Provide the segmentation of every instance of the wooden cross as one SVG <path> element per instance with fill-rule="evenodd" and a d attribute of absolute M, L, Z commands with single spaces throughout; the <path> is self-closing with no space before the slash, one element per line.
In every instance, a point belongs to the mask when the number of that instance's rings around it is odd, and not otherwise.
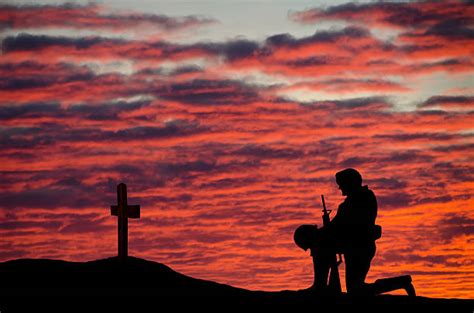
<path fill-rule="evenodd" d="M 118 205 L 111 205 L 111 215 L 118 216 L 118 256 L 120 260 L 126 260 L 128 255 L 128 218 L 140 218 L 140 205 L 127 205 L 127 188 L 124 183 L 120 183 L 117 187 L 117 199 Z"/>

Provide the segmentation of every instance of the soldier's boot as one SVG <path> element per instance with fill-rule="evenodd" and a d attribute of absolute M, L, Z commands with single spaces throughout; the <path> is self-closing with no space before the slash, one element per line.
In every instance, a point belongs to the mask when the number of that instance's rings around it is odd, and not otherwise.
<path fill-rule="evenodd" d="M 371 288 L 375 294 L 379 294 L 387 292 L 396 290 L 403 289 L 407 292 L 408 296 L 416 296 L 416 292 L 414 287 L 412 283 L 412 279 L 410 275 L 400 276 L 396 277 L 381 279 L 376 280 L 372 285 Z"/>

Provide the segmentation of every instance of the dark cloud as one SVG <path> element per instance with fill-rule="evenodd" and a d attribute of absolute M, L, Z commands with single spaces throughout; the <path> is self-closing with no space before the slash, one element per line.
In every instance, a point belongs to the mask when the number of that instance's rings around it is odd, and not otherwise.
<path fill-rule="evenodd" d="M 230 40 L 226 42 L 220 43 L 209 42 L 199 43 L 183 47 L 184 48 L 192 50 L 201 50 L 213 55 L 219 55 L 223 57 L 230 62 L 247 58 L 253 57 L 258 53 L 259 49 L 259 45 L 257 42 L 243 39 L 237 40 Z"/>
<path fill-rule="evenodd" d="M 91 57 L 96 56 L 111 57 L 109 56 L 137 59 L 155 59 L 159 57 L 163 59 L 168 59 L 177 60 L 182 56 L 189 59 L 189 55 L 193 56 L 223 57 L 226 61 L 230 62 L 247 58 L 255 57 L 257 53 L 262 53 L 257 42 L 246 40 L 231 40 L 224 42 L 201 42 L 193 44 L 178 44 L 160 40 L 156 41 L 140 41 L 96 36 L 92 37 L 75 37 L 40 35 L 36 35 L 25 33 L 21 33 L 14 36 L 7 36 L 2 42 L 2 52 L 5 54 L 26 51 L 40 51 L 47 48 L 53 49 L 57 47 L 59 48 L 70 49 L 75 52 Z M 152 70 L 145 70 L 137 72 L 143 74 L 162 74 L 164 69 Z M 196 71 L 197 67 L 186 67 L 181 68 L 181 71 Z M 180 74 L 178 69 L 178 72 L 168 74 L 175 75 Z"/>
<path fill-rule="evenodd" d="M 239 162 L 219 163 L 207 160 L 175 162 L 177 161 L 136 162 L 117 164 L 108 167 L 100 166 L 91 166 L 84 169 L 72 169 L 65 168 L 52 171 L 32 171 L 21 173 L 17 172 L 13 174 L 2 172 L 2 176 L 6 179 L 1 186 L 6 188 L 0 194 L 0 206 L 7 209 L 22 208 L 84 208 L 99 207 L 106 208 L 115 201 L 115 193 L 116 185 L 120 182 L 125 182 L 136 190 L 145 190 L 172 185 L 177 188 L 188 186 L 200 175 L 206 176 L 221 173 L 253 169 L 261 163 L 257 162 Z M 156 195 L 131 198 L 130 201 L 139 203 L 145 206 L 154 206 L 158 203 L 185 206 L 193 199 L 193 194 L 181 192 L 171 195 Z M 26 180 L 42 184 L 53 181 L 41 187 L 37 187 L 33 184 L 29 184 L 21 190 L 9 190 L 9 186 L 17 182 L 22 182 Z M 90 216 L 71 216 L 78 222 L 67 227 L 64 231 L 69 231 L 80 224 L 80 220 L 86 219 L 90 221 Z M 83 183 L 100 174 L 101 180 L 94 179 L 94 183 Z M 90 227 L 102 227 L 92 223 Z M 58 221 L 55 216 L 48 219 Z M 66 214 L 63 218 L 67 220 L 69 218 Z"/>
<path fill-rule="evenodd" d="M 394 190 L 387 194 L 377 194 L 377 200 L 379 208 L 383 210 L 404 209 L 410 206 L 413 199 L 411 195 L 407 194 L 404 190 Z"/>
<path fill-rule="evenodd" d="M 43 87 L 51 85 L 54 82 L 45 78 L 33 79 L 35 78 L 29 78 L 17 79 L 7 78 L 3 77 L 5 78 L 0 79 L 0 88 L 6 90 L 17 90 L 33 88 Z"/>
<path fill-rule="evenodd" d="M 378 164 L 378 166 L 390 165 L 394 164 L 417 163 L 429 163 L 433 160 L 432 156 L 416 150 L 411 151 L 395 152 L 385 155 L 376 156 L 368 157 L 351 157 L 344 160 L 338 164 L 342 167 L 352 167 L 356 168 L 362 165 L 367 164 Z"/>
<path fill-rule="evenodd" d="M 67 112 L 74 116 L 92 120 L 116 120 L 120 118 L 119 113 L 134 111 L 144 107 L 150 106 L 151 100 L 138 100 L 129 102 L 125 101 L 121 101 L 102 103 L 91 105 L 83 104 L 73 105 L 67 109 Z"/>
<path fill-rule="evenodd" d="M 344 149 L 343 145 L 342 145 L 337 141 L 348 139 L 352 139 L 352 137 L 330 137 L 332 138 L 322 139 L 310 145 L 306 146 L 307 151 L 306 152 L 307 156 L 316 157 L 324 156 L 330 160 L 336 160 L 339 155 Z"/>
<path fill-rule="evenodd" d="M 472 29 L 467 28 L 472 25 L 474 19 L 469 15 L 469 11 L 470 6 L 469 2 L 456 1 L 454 2 L 428 2 L 398 3 L 386 3 L 382 2 L 364 3 L 349 3 L 323 8 L 315 8 L 293 13 L 290 16 L 293 20 L 305 23 L 315 23 L 319 21 L 327 19 L 344 20 L 348 22 L 363 24 L 371 23 L 372 24 L 399 27 L 407 27 L 419 29 L 428 29 L 427 34 L 432 34 L 444 36 L 455 37 L 466 32 L 468 36 L 472 36 Z"/>
<path fill-rule="evenodd" d="M 207 105 L 211 106 L 216 105 L 244 105 L 259 99 L 259 89 L 255 86 L 249 85 L 237 80 L 213 80 L 195 79 L 197 80 L 188 81 L 181 83 L 173 83 L 168 86 L 154 90 L 154 94 L 162 98 L 198 105 Z"/>
<path fill-rule="evenodd" d="M 181 193 L 181 194 L 166 196 L 157 196 L 141 197 L 136 201 L 140 201 L 140 204 L 145 207 L 157 207 L 157 202 L 160 206 L 165 207 L 170 205 L 174 205 L 176 207 L 188 207 L 193 199 L 193 195 L 186 193 Z M 186 180 L 186 177 L 183 177 L 182 180 Z M 146 186 L 146 187 L 150 188 L 150 185 Z M 138 187 L 140 185 L 134 185 Z M 157 186 L 152 186 L 155 187 Z"/>
<path fill-rule="evenodd" d="M 4 246 L 0 247 L 0 259 L 4 260 L 17 259 L 26 257 L 29 253 L 27 251 L 18 249 L 14 247 L 2 247 Z"/>
<path fill-rule="evenodd" d="M 75 221 L 82 220 L 90 220 L 97 219 L 103 216 L 103 214 L 97 213 L 78 213 L 70 212 L 66 213 L 62 212 L 44 212 L 32 211 L 27 214 L 27 218 L 35 219 L 48 220 L 66 222 L 64 221 L 77 220 Z M 71 180 L 73 178 L 65 178 Z"/>
<path fill-rule="evenodd" d="M 11 91 L 14 91 L 51 86 L 57 84 L 64 84 L 72 82 L 85 81 L 93 80 L 96 76 L 88 66 L 82 66 L 69 63 L 44 64 L 33 61 L 23 61 L 25 62 L 11 63 L 6 63 L 0 64 L 0 74 L 3 74 L 0 78 L 0 89 Z"/>
<path fill-rule="evenodd" d="M 176 177 L 195 172 L 201 172 L 208 173 L 215 170 L 220 166 L 214 161 L 205 161 L 199 160 L 197 161 L 182 162 L 172 163 L 157 163 L 156 167 L 160 174 L 166 177 Z"/>
<path fill-rule="evenodd" d="M 347 109 L 356 108 L 361 108 L 381 105 L 388 106 L 387 98 L 383 97 L 379 97 L 375 96 L 375 97 L 354 98 L 350 99 L 340 100 L 334 100 L 330 102 L 334 103 L 337 107 L 342 108 L 349 108 Z"/>
<path fill-rule="evenodd" d="M 106 232 L 110 231 L 116 228 L 112 225 L 106 225 L 105 223 L 109 217 L 105 217 L 100 219 L 95 220 L 89 219 L 81 219 L 68 223 L 60 228 L 59 232 L 63 234 L 74 234 L 93 233 L 97 234 L 98 233 Z"/>
<path fill-rule="evenodd" d="M 74 178 L 76 184 L 63 184 L 60 180 L 45 187 L 35 187 L 30 185 L 26 188 L 20 191 L 6 191 L 0 192 L 0 206 L 7 209 L 22 208 L 49 208 L 72 207 L 76 208 L 89 207 L 103 207 L 108 205 L 102 193 L 98 193 L 94 186 L 86 185 Z"/>
<path fill-rule="evenodd" d="M 269 56 L 277 49 L 284 47 L 286 48 L 291 47 L 297 48 L 319 43 L 334 43 L 339 40 L 348 38 L 353 39 L 367 38 L 371 37 L 370 32 L 362 27 L 347 27 L 341 30 L 329 31 L 320 31 L 310 36 L 300 38 L 296 38 L 289 34 L 281 34 L 270 36 L 262 43 L 243 39 L 217 43 L 201 43 L 185 46 L 175 46 L 166 53 L 168 55 L 183 51 L 192 51 L 197 50 L 209 55 L 222 56 L 227 62 L 232 62 L 247 59 L 261 59 Z M 315 57 L 301 60 L 296 60 L 294 66 L 302 66 L 310 64 L 314 65 L 318 65 L 334 63 L 338 59 L 320 58 Z"/>
<path fill-rule="evenodd" d="M 56 27 L 84 29 L 127 29 L 149 25 L 156 29 L 168 31 L 177 30 L 205 25 L 211 23 L 215 23 L 216 20 L 206 17 L 194 15 L 177 17 L 171 17 L 164 15 L 150 14 L 131 12 L 112 13 L 106 12 L 104 7 L 94 4 L 79 5 L 77 4 L 68 3 L 57 5 L 36 5 L 32 4 L 22 5 L 0 5 L 0 22 L 4 28 L 19 29 L 30 28 L 34 29 Z"/>
<path fill-rule="evenodd" d="M 67 63 L 59 63 L 43 64 L 31 61 L 18 63 L 7 63 L 0 67 L 0 89 L 5 90 L 1 95 L 1 100 L 5 106 L 46 102 L 57 102 L 66 105 L 86 103 L 92 105 L 99 105 L 108 103 L 117 103 L 118 98 L 142 97 L 149 94 L 148 91 L 150 82 L 145 80 L 141 76 L 127 75 L 117 72 L 111 72 L 99 74 L 93 71 L 90 66 Z M 68 109 L 64 106 L 63 110 Z M 54 57 L 51 58 L 56 61 Z"/>
<path fill-rule="evenodd" d="M 95 169 L 98 171 L 111 171 L 118 172 L 122 177 L 126 177 L 125 181 L 129 181 L 134 185 L 141 190 L 145 190 L 151 186 L 163 186 L 176 180 L 178 184 L 189 185 L 197 176 L 202 175 L 208 176 L 220 173 L 232 172 L 253 169 L 262 165 L 259 161 L 240 161 L 218 162 L 210 158 L 205 159 L 176 161 L 171 160 L 167 161 L 143 162 L 132 164 L 115 165 L 110 168 Z M 179 202 L 189 202 L 193 198 L 192 194 L 186 193 L 181 193 L 176 195 L 149 197 L 148 201 Z"/>
<path fill-rule="evenodd" d="M 452 214 L 445 214 L 444 218 L 440 219 L 437 226 L 439 230 L 439 234 L 444 241 L 450 241 L 457 237 L 462 236 L 467 236 L 474 235 L 474 219 L 464 214 L 460 213 L 456 213 Z"/>
<path fill-rule="evenodd" d="M 58 117 L 61 113 L 60 103 L 48 102 L 34 102 L 21 105 L 1 106 L 0 109 L 0 120 L 7 120 L 21 118 L 37 118 L 47 116 L 54 116 Z"/>
<path fill-rule="evenodd" d="M 197 133 L 202 131 L 197 124 L 187 123 L 186 122 L 181 124 L 175 123 L 169 123 L 162 127 L 144 126 L 139 126 L 131 128 L 123 129 L 117 131 L 112 133 L 105 133 L 103 140 L 113 139 L 118 140 L 139 140 L 159 138 L 166 138 L 184 136 Z"/>
<path fill-rule="evenodd" d="M 254 42 L 246 40 L 240 40 L 236 41 L 232 41 L 222 46 L 221 50 L 221 54 L 225 55 L 228 60 L 231 61 L 238 59 L 243 59 L 247 58 L 252 57 L 258 48 L 258 44 Z"/>
<path fill-rule="evenodd" d="M 42 229 L 51 230 L 51 231 L 59 229 L 62 225 L 62 223 L 58 221 L 7 221 L 5 222 L 0 222 L 0 230 L 17 230 L 21 229 L 21 230 L 34 228 L 38 228 Z"/>
<path fill-rule="evenodd" d="M 243 187 L 247 186 L 252 185 L 262 180 L 259 179 L 250 177 L 248 178 L 226 178 L 214 180 L 211 182 L 204 183 L 199 185 L 199 188 L 206 189 L 225 190 L 223 189 L 232 188 Z"/>
<path fill-rule="evenodd" d="M 91 72 L 87 73 L 69 75 L 64 77 L 55 77 L 46 73 L 40 76 L 30 77 L 15 78 L 9 77 L 4 77 L 0 78 L 0 88 L 4 90 L 14 91 L 37 88 L 45 87 L 50 86 L 57 84 L 64 84 L 72 82 L 85 81 L 90 81 L 96 76 Z"/>
<path fill-rule="evenodd" d="M 430 203 L 449 203 L 454 200 L 452 196 L 448 195 L 438 195 L 440 196 L 428 197 L 422 197 L 418 199 L 415 200 L 413 204 L 416 205 Z"/>
<path fill-rule="evenodd" d="M 432 185 L 439 183 L 441 179 L 445 180 L 450 183 L 468 182 L 474 180 L 474 173 L 472 165 L 459 163 L 453 160 L 449 162 L 437 162 L 433 164 L 427 168 L 422 168 L 418 169 L 416 173 L 417 177 L 421 177 L 430 178 Z M 446 153 L 456 151 L 463 152 L 469 148 L 469 144 L 467 147 L 463 146 L 458 151 L 456 146 L 449 146 L 445 147 L 439 151 Z M 443 178 L 439 177 L 442 173 Z"/>
<path fill-rule="evenodd" d="M 120 181 L 111 181 L 100 179 L 101 180 L 94 179 L 94 183 L 85 182 L 98 173 L 102 173 L 99 167 L 90 167 L 85 170 L 80 168 L 61 168 L 53 170 L 37 171 L 27 171 L 18 173 L 20 181 L 24 182 L 27 181 L 32 182 L 26 184 L 19 190 L 12 190 L 10 186 L 0 193 L 0 200 L 5 202 L 1 203 L 0 207 L 7 208 L 49 208 L 53 209 L 58 208 L 95 208 L 106 208 L 117 199 L 115 195 L 116 186 Z M 61 217 L 67 220 L 68 218 L 81 219 L 90 219 L 92 216 L 85 214 L 80 214 L 71 216 L 65 215 Z M 43 218 L 40 216 L 30 215 L 31 218 Z M 49 220 L 57 221 L 57 218 L 49 218 Z M 55 216 L 60 216 L 54 213 Z"/>
<path fill-rule="evenodd" d="M 188 65 L 186 66 L 181 66 L 174 69 L 168 74 L 171 76 L 176 76 L 184 74 L 193 73 L 199 73 L 204 72 L 204 69 L 202 67 L 195 65 Z"/>
<path fill-rule="evenodd" d="M 62 177 L 72 177 L 74 176 L 81 177 L 79 171 L 74 171 L 63 167 L 60 171 L 46 170 L 29 170 L 9 171 L 5 170 L 0 172 L 2 179 L 0 182 L 1 186 L 6 190 L 8 186 L 16 184 L 22 182 L 32 180 L 32 181 L 49 180 L 57 180 L 59 171 Z"/>
<path fill-rule="evenodd" d="M 279 47 L 283 46 L 290 47 L 298 47 L 307 45 L 315 43 L 321 43 L 334 42 L 342 38 L 351 38 L 353 39 L 370 37 L 370 32 L 366 29 L 358 27 L 350 26 L 352 27 L 347 27 L 341 30 L 333 31 L 319 31 L 311 36 L 305 37 L 298 39 L 289 34 L 280 34 L 271 36 L 266 39 L 266 44 L 271 47 Z"/>
<path fill-rule="evenodd" d="M 235 227 L 254 226 L 258 226 L 267 225 L 272 222 L 294 221 L 297 220 L 310 219 L 314 218 L 314 215 L 308 212 L 299 210 L 295 211 L 290 209 L 286 206 L 277 210 L 263 209 L 257 209 L 254 205 L 246 206 L 244 200 L 242 200 L 237 203 L 233 201 L 232 205 L 222 209 L 217 208 L 211 211 L 206 211 L 195 214 L 194 219 L 198 221 L 217 221 L 229 219 L 232 219 L 232 223 Z M 250 196 L 253 193 L 249 192 Z"/>
<path fill-rule="evenodd" d="M 439 271 L 435 270 L 431 270 L 423 271 L 416 270 L 410 271 L 410 274 L 416 276 L 420 275 L 429 276 L 443 276 L 448 277 L 451 279 L 454 277 L 462 277 L 464 278 L 466 274 L 466 270 L 452 271 L 447 271 L 443 269 Z M 457 267 L 462 264 L 457 263 L 455 264 L 450 264 Z"/>
<path fill-rule="evenodd" d="M 407 182 L 402 180 L 398 178 L 394 178 L 390 177 L 392 178 L 381 178 L 371 179 L 367 180 L 367 183 L 371 185 L 375 186 L 376 189 L 384 189 L 396 191 L 400 192 L 404 191 L 402 190 L 408 186 Z"/>
<path fill-rule="evenodd" d="M 440 265 L 449 267 L 454 266 L 459 266 L 461 262 L 454 262 L 450 260 L 458 258 L 463 258 L 464 256 L 460 254 L 440 254 L 424 255 L 410 251 L 400 250 L 402 251 L 387 251 L 382 254 L 381 257 L 382 262 L 393 263 L 393 262 L 400 263 L 408 263 L 412 264 L 421 263 L 427 266 Z"/>
<path fill-rule="evenodd" d="M 299 68 L 306 67 L 323 66 L 328 65 L 345 64 L 349 64 L 350 59 L 345 57 L 322 56 L 311 56 L 311 57 L 295 59 L 293 60 L 285 61 L 284 64 L 289 67 Z"/>
<path fill-rule="evenodd" d="M 78 142 L 85 142 L 89 141 L 100 142 L 137 141 L 141 140 L 165 138 L 174 138 L 178 137 L 189 136 L 207 131 L 207 127 L 199 125 L 199 123 L 193 121 L 179 120 L 175 120 L 166 123 L 162 126 L 140 126 L 129 128 L 120 129 L 116 131 L 110 131 L 93 128 L 71 128 L 57 124 L 49 125 L 44 125 L 44 127 L 13 127 L 3 129 L 0 139 L 0 147 L 3 149 L 30 149 L 34 147 L 41 146 L 53 145 L 57 143 Z M 100 118 L 104 118 L 103 114 Z"/>
<path fill-rule="evenodd" d="M 184 239 L 186 240 L 186 236 L 188 241 L 193 241 L 201 243 L 210 244 L 216 243 L 233 240 L 239 239 L 240 238 L 236 235 L 232 234 L 223 232 L 212 231 L 208 232 L 202 231 L 197 231 L 191 230 L 186 232 L 185 231 L 186 235 Z"/>
<path fill-rule="evenodd" d="M 373 96 L 369 97 L 351 98 L 340 100 L 329 99 L 325 100 L 302 103 L 302 102 L 298 103 L 306 109 L 317 110 L 323 112 L 335 110 L 342 114 L 348 113 L 349 114 L 355 114 L 357 110 L 364 112 L 365 116 L 378 115 L 386 116 L 388 113 L 383 111 L 392 107 L 392 105 L 385 96 Z M 354 139 L 353 137 L 345 136 L 339 136 L 332 139 L 331 141 L 327 140 L 327 144 L 336 140 L 345 140 Z M 368 127 L 371 121 L 367 119 L 367 121 L 358 125 Z M 324 126 L 328 127 L 332 127 L 336 124 L 332 122 Z M 354 127 L 358 126 L 355 122 Z"/>
<path fill-rule="evenodd" d="M 2 42 L 2 52 L 7 53 L 17 51 L 21 51 L 40 50 L 49 47 L 59 46 L 62 47 L 70 47 L 78 50 L 90 48 L 93 46 L 103 43 L 119 44 L 125 42 L 124 40 L 99 37 L 80 37 L 76 38 L 59 36 L 37 35 L 33 35 L 25 33 L 22 33 L 15 36 L 6 37 Z"/>
<path fill-rule="evenodd" d="M 148 41 L 130 40 L 106 37 L 74 37 L 41 35 L 37 35 L 22 33 L 15 36 L 7 36 L 2 42 L 2 52 L 5 54 L 13 54 L 17 52 L 39 52 L 48 49 L 53 56 L 54 49 L 61 49 L 66 56 L 92 59 L 103 58 L 123 58 L 140 60 L 145 59 L 168 59 L 178 60 L 182 54 L 184 58 L 190 58 L 189 54 L 204 55 L 215 54 L 210 51 L 191 45 L 182 45 L 161 41 Z M 55 57 L 60 55 L 56 54 Z"/>
<path fill-rule="evenodd" d="M 120 101 L 106 102 L 94 104 L 77 104 L 66 107 L 61 107 L 60 103 L 52 102 L 32 102 L 20 105 L 7 105 L 0 107 L 0 120 L 5 120 L 25 118 L 36 118 L 49 117 L 57 119 L 79 118 L 87 120 L 101 120 L 105 121 L 110 120 L 117 120 L 121 113 L 133 111 L 150 105 L 151 101 L 149 100 L 139 100 L 135 101 Z"/>
<path fill-rule="evenodd" d="M 35 136 L 33 135 L 41 134 L 44 130 L 40 127 L 10 127 L 8 128 L 1 128 L 2 132 L 0 134 L 0 148 L 5 150 L 10 149 L 26 149 L 28 150 L 37 146 L 52 145 L 55 141 L 51 136 L 47 136 L 41 135 Z"/>
<path fill-rule="evenodd" d="M 241 155 L 249 157 L 253 157 L 258 158 L 263 160 L 274 159 L 297 159 L 303 157 L 305 154 L 303 150 L 300 150 L 288 148 L 274 148 L 262 145 L 248 144 L 234 151 L 230 152 L 230 154 L 235 155 Z"/>
<path fill-rule="evenodd" d="M 4 191 L 0 192 L 0 200 L 5 202 L 0 205 L 0 207 L 9 209 L 38 208 L 46 208 L 50 209 L 63 208 L 103 207 L 107 208 L 115 200 L 114 193 L 117 182 L 99 181 L 92 184 L 83 183 L 85 180 L 96 174 L 98 170 L 94 168 L 90 168 L 86 171 L 79 169 L 64 168 L 48 171 L 28 171 L 15 173 L 18 177 L 10 178 L 7 174 L 6 177 L 11 184 L 15 179 L 22 182 L 30 181 L 35 183 L 28 184 L 20 190 L 11 190 L 11 185 L 5 185 Z M 60 221 L 61 223 L 70 219 L 78 220 L 88 220 L 94 216 L 79 214 L 68 214 L 58 215 L 57 213 L 50 216 L 42 216 L 33 214 L 29 214 L 28 218 L 41 219 L 46 219 L 50 221 Z M 38 188 L 36 185 L 42 185 Z"/>
<path fill-rule="evenodd" d="M 374 163 L 377 164 L 384 164 L 389 163 L 387 164 L 396 163 L 430 163 L 433 159 L 433 157 L 429 155 L 422 152 L 415 150 L 410 151 L 396 152 L 389 155 L 380 159 L 381 163 Z"/>
<path fill-rule="evenodd" d="M 429 28 L 425 33 L 425 35 L 433 35 L 437 36 L 446 37 L 451 40 L 455 39 L 464 40 L 470 40 L 474 39 L 474 30 L 472 27 L 474 24 L 474 20 L 473 16 L 468 18 L 456 18 L 444 20 L 437 23 Z"/>
<path fill-rule="evenodd" d="M 466 152 L 473 151 L 474 147 L 474 144 L 470 143 L 465 143 L 467 144 L 453 144 L 451 145 L 434 147 L 433 149 L 434 151 L 449 152 L 455 152 L 453 151 L 462 152 Z M 464 136 L 460 135 L 459 138 L 468 137 L 472 136 L 470 135 L 468 135 Z"/>
<path fill-rule="evenodd" d="M 163 228 L 166 227 L 171 227 L 179 225 L 186 227 L 186 222 L 189 221 L 189 218 L 183 217 L 179 217 L 175 216 L 171 217 L 161 216 L 163 217 L 148 217 L 139 222 L 145 229 L 147 226 Z M 151 240 L 150 242 L 151 244 L 155 241 Z"/>
<path fill-rule="evenodd" d="M 201 67 L 197 65 L 185 65 L 183 66 L 179 66 L 170 70 L 168 70 L 162 67 L 156 68 L 149 68 L 141 69 L 134 74 L 139 75 L 144 75 L 171 76 L 177 76 L 185 74 L 194 73 L 203 73 L 204 69 Z"/>
<path fill-rule="evenodd" d="M 466 96 L 463 95 L 459 96 L 433 96 L 423 102 L 418 106 L 421 107 L 430 107 L 434 106 L 455 104 L 458 105 L 468 105 L 474 103 L 474 97 L 472 96 Z"/>
<path fill-rule="evenodd" d="M 258 226 L 267 225 L 274 222 L 284 222 L 290 220 L 299 220 L 303 218 L 314 218 L 314 215 L 309 214 L 304 212 L 294 211 L 290 209 L 285 204 L 285 208 L 281 208 L 276 210 L 255 209 L 251 207 L 247 208 L 235 208 L 233 213 L 229 216 L 235 216 L 237 220 L 233 222 L 240 227 L 243 226 Z M 239 216 L 234 215 L 236 211 L 239 212 Z M 265 194 L 265 190 L 258 193 Z"/>
<path fill-rule="evenodd" d="M 37 154 L 33 153 L 24 152 L 8 151 L 3 153 L 3 156 L 8 159 L 14 159 L 18 161 L 32 161 L 37 158 Z"/>
<path fill-rule="evenodd" d="M 377 139 L 387 140 L 394 141 L 398 141 L 402 142 L 422 139 L 426 140 L 441 141 L 447 141 L 455 139 L 461 137 L 460 135 L 445 133 L 436 133 L 438 132 L 426 133 L 419 132 L 415 133 L 406 133 L 384 134 L 378 134 L 373 136 L 372 138 Z"/>

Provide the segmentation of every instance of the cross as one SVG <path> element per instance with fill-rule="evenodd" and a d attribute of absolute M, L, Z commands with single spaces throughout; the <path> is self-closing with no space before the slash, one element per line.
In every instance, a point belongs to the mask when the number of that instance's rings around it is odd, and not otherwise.
<path fill-rule="evenodd" d="M 128 218 L 140 218 L 140 205 L 127 205 L 127 189 L 126 184 L 120 183 L 117 187 L 117 199 L 118 205 L 111 205 L 111 215 L 118 216 L 118 256 L 120 260 L 126 260 L 128 256 Z"/>

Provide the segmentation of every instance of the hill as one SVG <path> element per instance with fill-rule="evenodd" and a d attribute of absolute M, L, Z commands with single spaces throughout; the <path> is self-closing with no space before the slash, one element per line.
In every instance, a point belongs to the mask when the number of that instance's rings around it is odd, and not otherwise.
<path fill-rule="evenodd" d="M 32 303 L 19 301 L 19 299 L 40 299 L 50 307 L 59 299 L 81 299 L 80 303 L 84 304 L 91 299 L 105 303 L 118 303 L 110 298 L 123 299 L 122 303 L 137 303 L 134 299 L 141 299 L 138 303 L 144 304 L 152 302 L 200 305 L 223 303 L 227 306 L 237 305 L 292 306 L 310 306 L 314 307 L 331 305 L 407 305 L 456 308 L 471 312 L 474 308 L 474 300 L 452 299 L 433 299 L 422 297 L 415 297 L 384 295 L 361 299 L 352 299 L 345 294 L 337 298 L 317 298 L 306 290 L 271 292 L 246 290 L 219 283 L 194 278 L 181 274 L 163 264 L 130 257 L 124 263 L 115 258 L 110 258 L 86 262 L 68 262 L 59 260 L 39 259 L 20 259 L 0 263 L 0 310 L 3 301 L 11 306 L 28 305 Z"/>

